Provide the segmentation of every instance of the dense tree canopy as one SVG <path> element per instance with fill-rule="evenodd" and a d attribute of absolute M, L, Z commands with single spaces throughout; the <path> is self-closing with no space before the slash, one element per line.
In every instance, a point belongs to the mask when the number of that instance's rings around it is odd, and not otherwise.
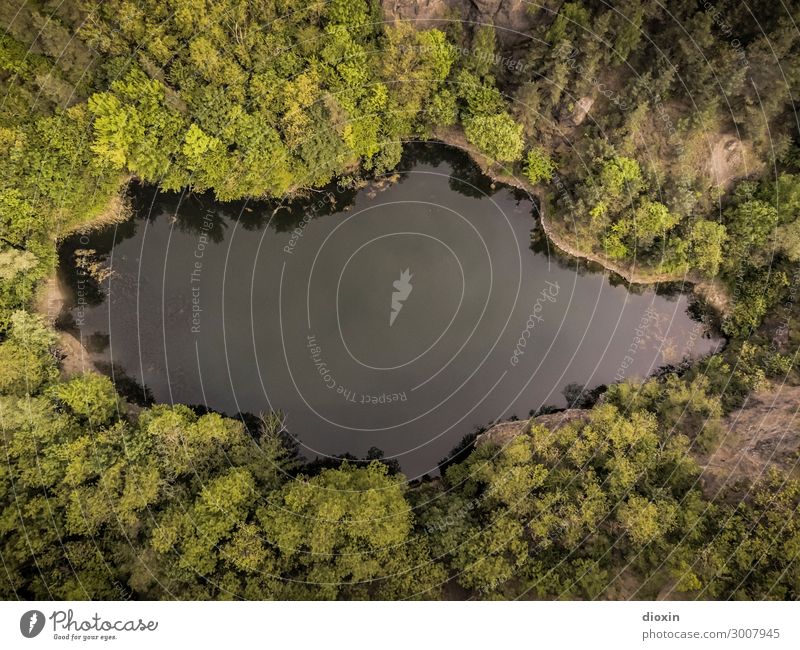
<path fill-rule="evenodd" d="M 634 575 L 642 598 L 668 585 L 680 592 L 711 597 L 796 598 L 800 585 L 796 563 L 798 484 L 774 472 L 755 488 L 752 502 L 708 502 L 696 483 L 700 470 L 689 451 L 692 445 L 710 445 L 723 409 L 704 373 L 691 379 L 672 374 L 644 384 L 617 384 L 604 403 L 555 431 L 537 425 L 501 447 L 487 443 L 445 471 L 443 486 L 427 482 L 410 488 L 401 474 L 391 474 L 384 463 L 343 464 L 307 476 L 267 416 L 251 436 L 241 422 L 213 414 L 198 416 L 185 406 L 154 406 L 131 418 L 122 411 L 110 380 L 93 373 L 61 383 L 53 373 L 52 336 L 41 322 L 17 313 L 12 337 L 1 346 L 23 346 L 32 357 L 23 371 L 27 380 L 2 389 L 0 419 L 7 461 L 0 470 L 0 546 L 5 570 L 0 576 L 0 595 L 6 598 L 323 598 L 437 598 L 449 582 L 481 597 L 595 598 L 619 596 L 624 588 L 623 574 Z"/>

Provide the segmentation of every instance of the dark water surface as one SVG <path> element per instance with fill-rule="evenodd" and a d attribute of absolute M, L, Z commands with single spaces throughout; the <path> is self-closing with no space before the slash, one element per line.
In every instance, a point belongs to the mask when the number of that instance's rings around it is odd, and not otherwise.
<path fill-rule="evenodd" d="M 531 250 L 531 231 L 537 229 L 532 202 L 503 187 L 492 188 L 461 153 L 433 145 L 410 149 L 397 180 L 355 192 L 332 189 L 286 207 L 263 203 L 220 204 L 205 196 L 159 193 L 154 187 L 134 190 L 136 217 L 127 223 L 66 243 L 62 252 L 65 268 L 73 268 L 75 248 L 93 249 L 105 257 L 112 276 L 96 285 L 72 271 L 66 273 L 77 298 L 72 321 L 100 364 L 113 364 L 116 379 L 126 375 L 147 388 L 157 402 L 199 404 L 227 413 L 284 411 L 288 428 L 309 458 L 349 452 L 361 457 L 373 446 L 398 459 L 409 478 L 432 471 L 464 434 L 481 425 L 516 414 L 522 417 L 544 404 L 566 405 L 561 391 L 571 382 L 593 387 L 622 377 L 645 376 L 660 366 L 713 350 L 720 342 L 704 335 L 704 326 L 688 317 L 686 295 L 614 286 L 606 276 Z"/>

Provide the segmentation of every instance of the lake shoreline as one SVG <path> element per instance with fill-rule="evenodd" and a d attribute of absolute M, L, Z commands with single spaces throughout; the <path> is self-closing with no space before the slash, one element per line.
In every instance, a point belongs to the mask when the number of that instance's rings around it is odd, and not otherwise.
<path fill-rule="evenodd" d="M 491 161 L 468 142 L 462 130 L 454 127 L 434 129 L 432 140 L 454 148 L 466 154 L 478 167 L 484 175 L 496 183 L 501 183 L 526 193 L 536 205 L 539 222 L 546 237 L 561 253 L 569 257 L 594 263 L 621 278 L 629 284 L 650 285 L 665 283 L 680 283 L 690 285 L 691 292 L 702 298 L 723 316 L 728 312 L 729 296 L 719 282 L 705 278 L 695 273 L 656 273 L 652 271 L 637 269 L 635 264 L 623 264 L 570 243 L 554 229 L 545 212 L 546 195 L 543 188 L 535 186 L 509 169 L 499 169 L 497 163 Z M 56 245 L 74 233 L 89 233 L 116 223 L 123 223 L 133 217 L 131 207 L 126 200 L 126 195 L 132 182 L 142 182 L 131 174 L 121 182 L 120 190 L 109 199 L 108 207 L 97 216 L 56 236 Z M 303 197 L 302 193 L 295 192 L 282 199 L 291 201 Z M 403 144 L 431 142 L 431 140 L 407 140 Z M 276 200 L 275 197 L 265 198 L 249 197 L 249 200 Z"/>
<path fill-rule="evenodd" d="M 276 220 L 273 202 L 218 202 L 212 193 L 160 192 L 156 185 L 131 184 L 134 220 L 64 240 L 60 249 L 60 275 L 69 310 L 58 322 L 92 354 L 74 351 L 74 368 L 80 373 L 88 356 L 100 372 L 124 381 L 120 393 L 127 399 L 198 405 L 224 414 L 257 413 L 268 403 L 288 414 L 292 433 L 303 442 L 305 457 L 349 453 L 361 458 L 373 446 L 402 461 L 403 471 L 414 478 L 430 471 L 467 430 L 546 408 L 550 410 L 572 403 L 563 391 L 586 384 L 589 390 L 634 376 L 644 378 L 656 370 L 715 350 L 722 341 L 708 339 L 681 286 L 630 286 L 596 266 L 553 258 L 536 224 L 536 206 L 525 193 L 487 178 L 463 150 L 436 142 L 408 144 L 399 174 L 357 180 L 357 190 L 337 193 L 336 185 L 285 206 Z M 390 330 L 390 287 L 397 288 L 397 274 L 410 267 L 418 281 L 396 327 Z M 436 354 L 420 362 L 420 370 L 383 374 L 362 369 L 364 359 L 380 369 L 416 359 L 447 331 L 451 334 Z M 445 368 L 453 378 L 411 398 L 410 387 Z M 460 289 L 467 275 L 471 289 L 461 311 Z M 83 308 L 71 309 L 70 295 L 84 298 Z M 315 287 L 310 296 L 281 288 Z M 456 251 L 442 256 L 439 240 Z M 383 243 L 388 231 L 404 237 Z M 307 273 L 316 268 L 316 280 L 309 285 Z M 422 413 L 426 426 L 411 425 Z M 349 356 L 339 340 L 353 348 Z M 435 430 L 431 440 L 418 437 Z M 339 305 L 359 307 L 339 312 Z M 318 257 L 326 243 L 328 256 Z"/>
<path fill-rule="evenodd" d="M 537 204 L 539 221 L 546 238 L 562 253 L 573 258 L 594 263 L 625 280 L 628 284 L 649 285 L 665 283 L 681 283 L 689 286 L 689 292 L 702 299 L 722 317 L 729 311 L 729 298 L 723 286 L 718 281 L 705 278 L 695 273 L 686 274 L 674 273 L 659 273 L 637 270 L 635 265 L 622 264 L 595 253 L 583 249 L 569 243 L 554 230 L 545 213 L 545 193 L 542 188 L 537 187 L 516 175 L 509 169 L 500 170 L 496 164 L 483 155 L 468 142 L 462 130 L 450 127 L 437 129 L 434 133 L 434 140 L 455 148 L 467 154 L 486 176 L 495 182 L 502 183 L 526 193 Z"/>
<path fill-rule="evenodd" d="M 685 292 L 700 297 L 722 317 L 727 311 L 727 296 L 717 283 L 692 275 L 643 272 L 574 246 L 557 234 L 544 213 L 545 193 L 543 188 L 534 186 L 508 169 L 500 169 L 468 143 L 462 131 L 454 128 L 436 130 L 431 140 L 408 140 L 403 145 L 418 143 L 439 143 L 465 154 L 488 179 L 524 193 L 536 207 L 536 213 L 547 242 L 552 244 L 557 255 L 595 264 L 629 284 L 645 286 L 673 283 L 682 284 Z M 133 218 L 134 212 L 127 197 L 131 184 L 138 181 L 133 175 L 122 180 L 118 193 L 109 199 L 108 206 L 100 215 L 57 236 L 55 242 L 57 247 L 69 237 L 76 234 L 90 234 L 111 225 L 124 223 Z M 42 283 L 33 308 L 55 327 L 69 300 L 68 290 L 63 286 L 59 267 Z M 57 328 L 62 339 L 59 344 L 65 376 L 70 376 L 80 369 L 84 371 L 97 368 L 91 360 L 93 356 L 86 346 L 68 331 Z M 296 192 L 282 201 L 301 199 L 303 194 Z M 366 182 L 378 183 L 378 178 L 364 178 Z"/>

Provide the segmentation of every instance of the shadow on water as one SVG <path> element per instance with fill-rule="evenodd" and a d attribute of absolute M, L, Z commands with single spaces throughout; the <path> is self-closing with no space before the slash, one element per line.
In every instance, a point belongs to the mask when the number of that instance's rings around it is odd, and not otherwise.
<path fill-rule="evenodd" d="M 154 396 L 149 388 L 139 383 L 135 378 L 130 376 L 123 368 L 116 364 L 105 362 L 95 362 L 98 371 L 112 378 L 117 392 L 127 401 L 142 407 L 147 407 L 152 406 L 155 402 Z"/>
<path fill-rule="evenodd" d="M 404 148 L 404 152 L 396 171 L 401 173 L 401 183 L 409 177 L 406 173 L 423 164 L 436 168 L 444 164 L 449 167 L 449 186 L 451 190 L 465 196 L 481 199 L 491 196 L 507 186 L 492 181 L 483 173 L 479 167 L 472 159 L 457 148 L 434 141 L 408 143 Z"/>

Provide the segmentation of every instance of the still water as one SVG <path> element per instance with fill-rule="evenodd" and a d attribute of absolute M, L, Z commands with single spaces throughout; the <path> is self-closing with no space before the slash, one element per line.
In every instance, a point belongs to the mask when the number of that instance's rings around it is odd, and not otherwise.
<path fill-rule="evenodd" d="M 721 343 L 688 315 L 686 294 L 614 285 L 607 275 L 549 255 L 546 244 L 530 245 L 539 232 L 531 200 L 484 178 L 462 154 L 438 145 L 410 147 L 399 172 L 358 190 L 333 187 L 294 203 L 216 203 L 213 197 L 159 192 L 150 186 L 133 189 L 135 217 L 126 223 L 66 242 L 62 250 L 63 269 L 74 294 L 70 323 L 93 353 L 94 361 L 122 384 L 134 383 L 158 402 L 202 405 L 225 413 L 283 411 L 287 428 L 310 459 L 349 452 L 361 457 L 373 446 L 399 461 L 409 479 L 432 471 L 465 434 L 480 426 L 547 405 L 565 406 L 562 390 L 571 383 L 590 388 L 624 378 L 645 377 L 660 366 L 710 352 Z M 91 248 L 111 273 L 96 283 L 75 270 L 75 250 Z"/>

